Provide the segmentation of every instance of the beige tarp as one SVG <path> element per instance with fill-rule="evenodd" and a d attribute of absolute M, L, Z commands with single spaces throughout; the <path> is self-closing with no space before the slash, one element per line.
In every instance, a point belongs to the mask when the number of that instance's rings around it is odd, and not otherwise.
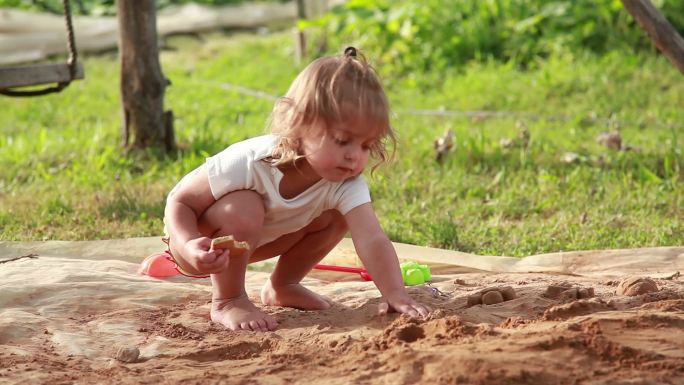
<path fill-rule="evenodd" d="M 362 364 L 355 360 L 364 341 L 390 338 L 408 325 L 373 322 L 378 293 L 371 282 L 362 282 L 353 274 L 314 271 L 303 281 L 308 288 L 331 297 L 339 305 L 322 312 L 292 312 L 270 309 L 282 325 L 264 344 L 263 338 L 252 334 L 228 335 L 209 324 L 207 313 L 211 287 L 209 280 L 182 277 L 155 279 L 136 273 L 142 258 L 164 247 L 159 237 L 77 242 L 0 242 L 0 382 L 7 378 L 12 383 L 61 381 L 87 383 L 136 383 L 146 376 L 148 383 L 164 383 L 201 378 L 210 367 L 220 371 L 215 380 L 221 379 L 220 373 L 229 372 L 247 382 L 249 377 L 278 362 L 281 356 L 298 349 L 308 363 L 321 354 L 319 343 L 329 345 L 344 362 L 345 374 L 329 372 L 329 376 L 285 364 L 273 383 L 284 383 L 287 373 L 300 377 L 300 383 L 364 383 L 361 377 L 350 376 L 352 368 Z M 611 279 L 629 275 L 649 276 L 658 279 L 664 295 L 649 301 L 681 298 L 681 284 L 674 273 L 684 270 L 684 247 L 556 253 L 521 258 L 485 256 L 400 244 L 394 244 L 401 259 L 422 261 L 434 266 L 434 285 L 451 296 L 449 300 L 433 299 L 416 287 L 410 289 L 412 295 L 458 318 L 442 315 L 424 327 L 424 352 L 413 356 L 421 366 L 442 358 L 428 344 L 451 343 L 440 339 L 444 322 L 505 323 L 506 319 L 537 319 L 542 313 L 565 314 L 570 310 L 547 310 L 557 303 L 543 296 L 545 285 L 560 280 L 596 287 L 596 294 L 603 299 L 572 308 L 586 315 L 585 306 L 598 311 L 641 305 L 615 297 Z M 547 358 L 539 363 L 540 372 L 553 365 L 561 379 L 585 365 L 561 355 L 545 355 L 538 339 L 547 338 L 550 326 L 543 323 L 511 333 L 518 343 L 489 339 L 485 345 L 458 339 L 441 349 L 444 361 L 465 360 L 488 346 L 495 350 L 477 357 L 481 364 L 502 351 L 510 353 L 512 366 L 530 362 L 525 353 Z M 465 308 L 466 295 L 489 285 L 513 285 L 520 298 L 498 305 Z M 684 366 L 684 342 L 678 337 L 642 346 Z M 323 262 L 342 265 L 359 264 L 350 240 L 345 239 Z M 135 373 L 113 359 L 116 346 L 136 346 L 142 355 Z M 247 272 L 247 292 L 258 304 L 259 290 L 268 277 L 268 265 L 261 265 Z M 401 344 L 383 354 L 382 362 L 405 361 Z M 644 326 L 637 338 L 652 338 L 658 333 L 671 333 L 670 329 Z M 365 375 L 384 376 L 384 383 L 395 383 L 389 372 L 373 367 Z M 436 380 L 439 373 L 426 370 L 417 379 Z M 620 319 L 641 314 L 621 311 L 610 316 Z M 570 339 L 580 327 L 559 329 Z M 683 311 L 672 319 L 672 328 L 684 321 Z M 368 352 L 362 362 L 373 362 L 378 353 Z M 349 346 L 337 354 L 331 346 Z M 563 365 L 580 365 L 566 373 Z M 638 329 L 621 330 L 615 337 Z M 663 309 L 679 309 L 664 302 Z M 411 377 L 396 383 L 411 383 Z M 605 303 L 611 297 L 617 305 Z M 575 322 L 588 322 L 585 316 Z M 166 377 L 153 379 L 152 374 Z M 490 364 L 498 368 L 496 359 Z M 161 372 L 149 368 L 165 368 Z"/>
<path fill-rule="evenodd" d="M 394 244 L 400 259 L 420 261 L 436 264 L 445 264 L 492 272 L 516 273 L 535 272 L 547 272 L 593 276 L 615 276 L 627 274 L 664 274 L 679 270 L 684 270 L 684 246 L 613 250 L 575 251 L 535 255 L 522 258 L 502 256 L 482 256 L 462 252 L 397 243 Z M 162 245 L 158 237 L 72 242 L 68 241 L 26 242 L 0 242 L 0 260 L 21 254 L 34 253 L 51 257 L 62 256 L 68 258 L 94 260 L 119 260 L 131 263 L 137 263 L 145 256 L 160 249 Z M 350 239 L 343 239 L 340 243 L 326 259 L 329 263 L 346 263 L 360 266 Z"/>

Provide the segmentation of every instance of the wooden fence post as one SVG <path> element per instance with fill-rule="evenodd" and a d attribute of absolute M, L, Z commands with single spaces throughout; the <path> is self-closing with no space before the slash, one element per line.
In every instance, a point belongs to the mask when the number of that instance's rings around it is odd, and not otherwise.
<path fill-rule="evenodd" d="M 329 10 L 328 0 L 296 0 L 295 2 L 297 13 L 297 20 L 313 19 L 322 15 Z M 295 60 L 298 64 L 309 54 L 307 51 L 307 37 L 305 31 L 296 26 L 294 30 Z M 318 45 L 318 52 L 325 51 L 326 43 L 324 35 Z"/>
<path fill-rule="evenodd" d="M 295 58 L 296 63 L 301 63 L 306 55 L 306 39 L 305 32 L 298 27 L 300 26 L 295 26 L 294 31 Z M 307 15 L 306 16 L 305 0 L 296 0 L 297 18 L 297 23 L 301 20 L 306 19 Z"/>

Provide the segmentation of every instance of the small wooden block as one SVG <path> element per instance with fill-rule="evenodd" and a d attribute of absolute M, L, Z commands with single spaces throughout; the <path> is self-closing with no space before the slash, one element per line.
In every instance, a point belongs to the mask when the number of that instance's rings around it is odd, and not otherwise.
<path fill-rule="evenodd" d="M 212 249 L 228 249 L 230 252 L 230 256 L 241 256 L 250 249 L 249 244 L 246 242 L 236 241 L 232 235 L 227 236 L 219 237 L 212 240 Z"/>

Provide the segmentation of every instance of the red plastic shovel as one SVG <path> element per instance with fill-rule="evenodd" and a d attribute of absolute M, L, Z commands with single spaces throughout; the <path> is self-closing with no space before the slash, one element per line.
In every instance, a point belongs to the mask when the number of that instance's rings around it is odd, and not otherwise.
<path fill-rule="evenodd" d="M 342 272 L 355 273 L 359 274 L 361 278 L 365 281 L 372 281 L 372 278 L 366 269 L 357 267 L 350 267 L 330 265 L 318 264 L 314 266 L 314 269 L 323 270 Z"/>

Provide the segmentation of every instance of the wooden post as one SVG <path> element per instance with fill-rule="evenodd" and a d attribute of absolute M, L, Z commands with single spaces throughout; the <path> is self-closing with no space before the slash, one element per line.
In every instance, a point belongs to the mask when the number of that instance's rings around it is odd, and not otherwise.
<path fill-rule="evenodd" d="M 661 52 L 684 74 L 684 39 L 680 36 L 676 30 L 649 0 L 622 0 L 624 7 L 647 33 L 652 41 Z"/>
<path fill-rule="evenodd" d="M 306 56 L 306 37 L 304 31 L 299 28 L 297 25 L 294 29 L 295 51 L 295 60 L 297 64 L 301 63 Z M 297 17 L 297 21 L 301 20 L 306 19 L 306 9 L 304 0 L 296 0 Z"/>
<path fill-rule="evenodd" d="M 161 71 L 157 41 L 155 0 L 117 0 L 117 14 L 119 26 L 120 85 L 123 118 L 122 137 L 124 148 L 135 148 L 158 147 L 168 151 L 174 150 L 175 146 L 173 127 L 173 115 L 171 111 L 164 112 L 164 98 L 165 88 L 170 84 Z M 133 134 L 133 144 L 129 143 L 131 134 Z"/>

